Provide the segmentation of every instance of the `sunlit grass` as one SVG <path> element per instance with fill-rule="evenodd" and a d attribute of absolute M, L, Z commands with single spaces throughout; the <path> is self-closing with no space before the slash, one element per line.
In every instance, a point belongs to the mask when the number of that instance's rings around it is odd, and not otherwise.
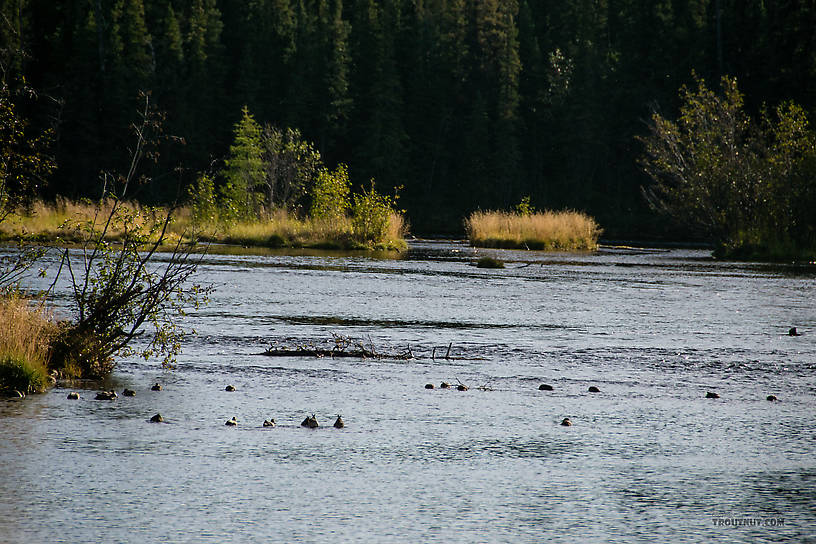
<path fill-rule="evenodd" d="M 524 215 L 498 211 L 478 211 L 472 213 L 464 222 L 471 245 L 480 247 L 523 248 L 541 250 L 595 250 L 598 245 L 598 239 L 602 231 L 594 219 L 581 212 L 567 211 L 558 212 L 546 211 Z"/>
<path fill-rule="evenodd" d="M 307 218 L 303 219 L 283 210 L 275 210 L 262 220 L 229 224 L 222 223 L 199 225 L 193 224 L 190 206 L 173 209 L 173 220 L 166 233 L 165 246 L 173 245 L 181 237 L 187 240 L 194 238 L 205 241 L 246 246 L 341 249 L 404 249 L 407 228 L 402 215 L 390 213 L 386 234 L 382 239 L 372 243 L 364 243 L 355 238 L 351 219 L 343 218 L 330 221 Z M 37 200 L 30 208 L 12 216 L 0 224 L 0 239 L 18 239 L 24 237 L 41 241 L 61 241 L 67 243 L 80 243 L 88 235 L 80 228 L 94 223 L 99 232 L 111 211 L 113 201 L 103 202 L 101 206 L 91 202 L 78 202 L 60 198 L 52 205 Z M 134 217 L 132 225 L 146 227 L 166 214 L 167 209 L 146 207 L 133 202 L 121 203 L 120 213 Z M 120 241 L 124 235 L 120 222 L 114 222 L 104 236 L 109 241 Z"/>
<path fill-rule="evenodd" d="M 44 391 L 48 382 L 47 367 L 50 341 L 56 331 L 56 326 L 47 313 L 30 302 L 16 294 L 0 295 L 0 389 L 18 390 L 24 393 Z"/>

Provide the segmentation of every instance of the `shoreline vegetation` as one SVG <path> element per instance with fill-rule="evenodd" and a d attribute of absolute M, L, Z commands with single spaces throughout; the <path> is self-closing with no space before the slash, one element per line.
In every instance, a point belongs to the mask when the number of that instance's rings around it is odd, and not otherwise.
<path fill-rule="evenodd" d="M 198 242 L 237 245 L 245 247 L 396 251 L 403 251 L 407 246 L 405 239 L 407 227 L 403 216 L 395 211 L 383 213 L 383 224 L 376 236 L 364 237 L 355 226 L 353 219 L 346 216 L 336 217 L 332 219 L 298 218 L 295 214 L 279 209 L 264 218 L 231 222 L 213 221 L 205 223 L 195 219 L 193 206 L 188 205 L 173 210 L 173 220 L 165 237 L 164 245 L 170 247 L 180 240 L 184 242 Z M 95 217 L 106 217 L 113 205 L 113 200 L 99 204 L 58 198 L 53 204 L 38 200 L 0 223 L 0 242 L 15 241 L 69 245 L 82 242 L 85 235 L 83 228 L 91 224 Z M 120 204 L 124 213 L 151 221 L 166 214 L 167 208 L 152 208 L 133 202 L 125 202 Z M 121 242 L 126 234 L 122 229 L 108 229 L 104 239 L 109 242 Z M 98 230 L 105 222 L 98 222 Z"/>
<path fill-rule="evenodd" d="M 562 251 L 595 251 L 598 247 L 598 241 L 602 231 L 594 219 L 582 212 L 570 211 L 532 211 L 529 207 L 529 199 L 524 199 L 515 212 L 495 211 L 475 211 L 465 220 L 465 227 L 470 244 L 475 247 Z"/>

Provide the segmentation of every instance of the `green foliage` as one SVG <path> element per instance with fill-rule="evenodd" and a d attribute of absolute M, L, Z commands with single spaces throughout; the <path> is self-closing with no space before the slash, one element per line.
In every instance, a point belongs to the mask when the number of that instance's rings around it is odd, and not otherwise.
<path fill-rule="evenodd" d="M 370 190 L 363 189 L 360 193 L 355 193 L 353 198 L 352 215 L 353 236 L 359 241 L 365 243 L 376 242 L 385 239 L 388 231 L 389 215 L 394 211 L 396 204 L 396 199 L 381 194 L 376 191 L 372 180 Z"/>
<path fill-rule="evenodd" d="M 312 195 L 312 202 L 310 214 L 312 218 L 323 220 L 337 220 L 345 218 L 350 207 L 350 181 L 348 175 L 348 168 L 344 165 L 339 165 L 332 173 L 326 169 L 320 171 Z"/>
<path fill-rule="evenodd" d="M 260 217 L 260 197 L 258 193 L 265 185 L 265 171 L 263 158 L 262 135 L 261 128 L 245 105 L 242 110 L 242 119 L 234 126 L 234 140 L 230 148 L 229 157 L 225 162 L 225 169 L 223 173 L 227 183 L 221 188 L 221 195 L 227 215 L 230 219 L 241 220 L 247 220 Z"/>
<path fill-rule="evenodd" d="M 312 143 L 305 140 L 298 129 L 287 128 L 283 130 L 267 125 L 264 129 L 262 137 L 262 160 L 264 175 L 265 204 L 269 208 L 278 207 L 291 210 L 297 207 L 312 189 L 319 174 L 325 169 L 321 156 Z"/>
<path fill-rule="evenodd" d="M 721 95 L 708 89 L 702 79 L 698 78 L 696 89 L 682 88 L 680 118 L 675 122 L 653 114 L 649 135 L 639 138 L 647 151 L 641 165 L 655 182 L 643 191 L 654 208 L 696 229 L 725 250 L 743 253 L 745 248 L 799 247 L 803 249 L 816 248 L 813 221 L 814 190 L 809 171 L 816 159 L 816 134 L 809 128 L 807 118 L 801 107 L 788 103 L 779 106 L 773 115 L 765 114 L 760 127 L 744 112 L 743 97 L 737 87 L 736 79 L 723 77 Z"/>
<path fill-rule="evenodd" d="M 39 188 L 56 167 L 54 161 L 46 152 L 53 135 L 49 129 L 33 136 L 27 129 L 28 124 L 18 112 L 9 87 L 3 83 L 0 87 L 0 222 L 19 207 L 28 204 Z"/>
<path fill-rule="evenodd" d="M 189 190 L 192 212 L 192 220 L 194 225 L 199 226 L 215 225 L 219 219 L 219 214 L 218 205 L 214 183 L 211 177 L 206 174 L 201 174 L 197 179 L 194 185 L 190 186 Z"/>
<path fill-rule="evenodd" d="M 516 205 L 515 208 L 516 213 L 521 216 L 530 216 L 535 213 L 535 209 L 530 203 L 531 199 L 529 195 L 522 198 L 519 204 Z"/>
<path fill-rule="evenodd" d="M 36 392 L 42 392 L 47 388 L 49 381 L 46 369 L 41 365 L 29 360 L 24 357 L 7 354 L 0 354 L 0 391 L 7 390 L 16 390 L 26 394 Z"/>

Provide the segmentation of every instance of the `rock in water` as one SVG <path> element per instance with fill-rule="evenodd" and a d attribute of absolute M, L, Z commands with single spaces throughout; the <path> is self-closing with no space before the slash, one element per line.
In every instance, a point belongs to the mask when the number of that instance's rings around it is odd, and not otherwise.
<path fill-rule="evenodd" d="M 538 389 L 544 391 L 553 391 L 553 387 L 551 385 L 545 384 L 541 384 Z"/>
<path fill-rule="evenodd" d="M 594 386 L 590 386 L 588 389 L 589 392 L 595 393 L 599 393 L 600 391 L 598 387 Z"/>
<path fill-rule="evenodd" d="M 706 398 L 711 399 L 716 399 L 720 398 L 720 395 L 714 392 L 710 392 L 710 391 L 706 393 Z"/>
<path fill-rule="evenodd" d="M 71 392 L 67 395 L 67 399 L 73 400 L 77 400 L 81 398 L 80 397 L 79 393 L 75 392 Z"/>
<path fill-rule="evenodd" d="M 159 413 L 158 413 L 151 417 L 150 422 L 159 423 L 164 422 L 164 420 L 161 414 Z"/>

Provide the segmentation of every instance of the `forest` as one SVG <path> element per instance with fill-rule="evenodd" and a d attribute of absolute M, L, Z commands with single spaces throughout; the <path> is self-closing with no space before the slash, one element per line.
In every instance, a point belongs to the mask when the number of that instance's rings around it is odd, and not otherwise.
<path fill-rule="evenodd" d="M 344 163 L 355 188 L 367 186 L 372 178 L 381 193 L 398 196 L 415 234 L 461 233 L 463 217 L 478 209 L 510 209 L 526 196 L 539 209 L 576 209 L 594 216 L 610 238 L 673 238 L 694 236 L 652 211 L 642 189 L 652 182 L 641 166 L 649 120 L 657 113 L 674 119 L 681 105 L 680 88 L 701 79 L 714 89 L 723 75 L 737 79 L 746 111 L 753 115 L 785 101 L 795 101 L 811 118 L 816 110 L 816 1 L 800 0 L 338 0 L 0 0 L 0 76 L 8 87 L 34 89 L 16 105 L 33 130 L 53 129 L 51 152 L 57 166 L 39 196 L 99 197 L 100 171 L 126 168 L 130 125 L 135 120 L 141 90 L 165 113 L 164 131 L 183 139 L 184 145 L 162 148 L 147 183 L 133 194 L 143 203 L 164 203 L 180 198 L 203 172 L 223 185 L 224 162 L 244 106 L 260 122 L 282 130 L 297 129 L 332 168 Z"/>

